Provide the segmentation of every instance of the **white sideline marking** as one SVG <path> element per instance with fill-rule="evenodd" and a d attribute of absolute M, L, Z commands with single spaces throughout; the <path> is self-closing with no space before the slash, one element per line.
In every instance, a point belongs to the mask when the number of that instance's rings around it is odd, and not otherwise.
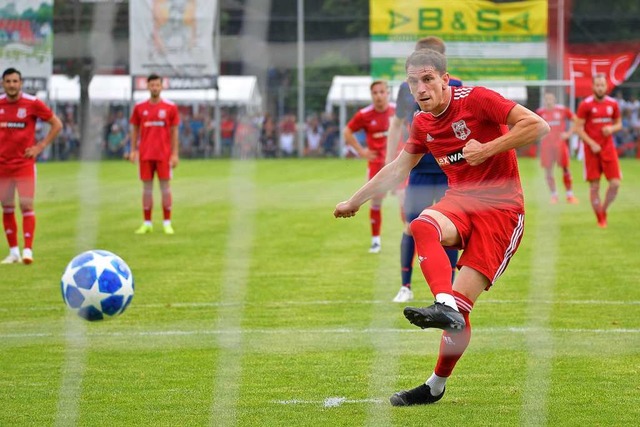
<path fill-rule="evenodd" d="M 276 400 L 271 402 L 282 405 L 321 405 L 326 408 L 338 407 L 345 403 L 348 404 L 379 404 L 385 401 L 382 399 L 349 399 L 345 397 L 328 397 L 322 400 L 302 400 L 298 399 L 284 400 Z"/>
<path fill-rule="evenodd" d="M 87 339 L 86 333 L 88 325 L 77 317 L 75 313 L 67 310 L 64 321 L 65 355 L 59 390 L 57 409 L 54 426 L 63 426 L 76 425 L 79 418 L 79 408 L 82 392 L 82 384 L 85 370 Z M 100 198 L 98 188 L 99 163 L 83 161 L 80 165 L 77 182 L 78 186 L 80 205 L 76 228 L 75 245 L 78 252 L 94 248 L 97 237 Z M 83 144 L 81 154 L 85 159 L 92 158 L 94 153 L 89 153 L 85 150 L 96 150 L 92 144 Z"/>
<path fill-rule="evenodd" d="M 380 328 L 364 328 L 360 329 L 346 328 L 314 329 L 280 329 L 238 329 L 230 330 L 226 329 L 196 330 L 167 330 L 145 331 L 99 331 L 82 333 L 88 337 L 141 337 L 174 336 L 217 335 L 290 335 L 326 334 L 330 335 L 343 334 L 355 334 L 372 335 L 384 333 L 410 334 L 425 333 L 430 333 L 422 329 Z M 605 329 L 567 328 L 507 327 L 474 327 L 474 333 L 484 333 L 488 334 L 501 333 L 527 334 L 535 332 L 577 334 L 575 333 L 596 334 L 640 334 L 640 328 L 617 328 Z M 58 333 L 26 333 L 0 333 L 0 338 L 7 339 L 38 338 L 57 338 L 69 336 L 74 336 L 74 334 Z M 440 333 L 440 329 L 434 331 Z"/>
<path fill-rule="evenodd" d="M 238 307 L 218 314 L 216 325 L 217 330 L 229 330 L 231 334 L 216 334 L 216 345 L 221 349 L 214 367 L 215 371 L 209 424 L 215 426 L 235 426 L 237 422 L 237 407 L 239 399 L 242 372 L 243 346 L 243 334 L 236 333 L 241 330 L 253 244 L 255 218 L 256 214 L 255 185 L 255 161 L 231 161 L 229 189 L 232 208 L 222 276 L 222 286 L 220 295 L 221 301 L 235 303 Z"/>
<path fill-rule="evenodd" d="M 141 308 L 194 308 L 237 307 L 241 305 L 245 307 L 256 306 L 267 308 L 273 308 L 293 306 L 334 305 L 397 305 L 397 303 L 393 303 L 388 300 L 323 300 L 301 301 L 283 301 L 259 303 L 219 302 L 187 302 L 165 303 L 136 304 L 134 309 Z M 477 303 L 476 307 L 486 304 L 530 304 L 534 303 L 538 304 L 559 305 L 604 305 L 627 306 L 640 305 L 640 301 L 636 300 L 623 301 L 621 300 L 569 300 L 565 301 L 537 300 L 524 299 L 520 300 L 500 300 L 484 299 L 480 298 Z M 35 311 L 59 311 L 65 308 L 63 303 L 59 304 L 30 307 L 0 307 L 0 312 Z M 420 305 L 424 305 L 431 304 L 433 301 L 421 300 L 414 300 L 411 304 Z M 392 298 L 391 291 L 391 289 L 389 294 Z"/>

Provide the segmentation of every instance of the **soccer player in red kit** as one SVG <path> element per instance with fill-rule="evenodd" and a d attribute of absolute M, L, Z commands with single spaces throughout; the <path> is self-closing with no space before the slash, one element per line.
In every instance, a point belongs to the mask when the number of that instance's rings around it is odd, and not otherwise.
<path fill-rule="evenodd" d="M 607 228 L 607 210 L 616 197 L 618 192 L 622 176 L 617 153 L 612 135 L 623 128 L 619 106 L 616 100 L 606 95 L 607 91 L 607 82 L 605 74 L 596 74 L 593 78 L 593 95 L 586 98 L 579 105 L 575 122 L 575 129 L 585 145 L 584 155 L 585 178 L 590 184 L 590 200 L 597 219 L 598 227 Z M 609 183 L 603 204 L 600 198 L 600 177 L 604 174 Z"/>
<path fill-rule="evenodd" d="M 563 174 L 563 181 L 566 192 L 566 199 L 568 203 L 573 204 L 579 203 L 577 199 L 574 195 L 572 189 L 572 177 L 569 168 L 569 149 L 567 143 L 568 138 L 571 134 L 571 130 L 567 130 L 567 123 L 572 123 L 574 119 L 574 115 L 569 108 L 556 103 L 556 97 L 551 91 L 544 94 L 544 106 L 537 109 L 536 113 L 544 119 L 550 126 L 550 133 L 541 141 L 541 155 L 540 160 L 545 172 L 546 181 L 551 193 L 551 203 L 554 204 L 558 202 L 558 197 L 553 168 L 556 163 L 562 168 Z"/>
<path fill-rule="evenodd" d="M 387 134 L 389 128 L 390 118 L 395 114 L 395 104 L 389 102 L 389 90 L 386 82 L 378 80 L 371 83 L 370 88 L 372 103 L 366 107 L 359 110 L 348 123 L 343 132 L 346 143 L 354 149 L 360 157 L 368 160 L 368 166 L 367 177 L 369 181 L 384 167 L 386 156 Z M 372 240 L 369 253 L 379 253 L 381 249 L 380 233 L 382 217 L 381 212 L 381 204 L 386 192 L 373 195 L 370 210 L 370 216 Z M 360 130 L 365 130 L 367 148 L 362 147 L 353 134 Z"/>
<path fill-rule="evenodd" d="M 411 224 L 421 270 L 436 300 L 435 304 L 424 308 L 406 307 L 403 314 L 413 324 L 422 328 L 439 328 L 444 330 L 434 371 L 427 381 L 414 389 L 397 392 L 389 398 L 392 405 L 401 406 L 434 403 L 443 396 L 446 382 L 470 341 L 471 329 L 469 314 L 477 298 L 501 276 L 519 246 L 524 226 L 524 205 L 515 149 L 534 142 L 550 130 L 544 120 L 531 111 L 484 87 L 450 87 L 445 56 L 432 50 L 417 50 L 409 56 L 405 65 L 409 87 L 421 110 L 415 115 L 408 141 L 400 154 L 346 201 L 339 203 L 334 210 L 335 217 L 352 217 L 365 201 L 394 187 L 404 180 L 423 155 L 431 152 L 449 179 L 449 189 L 441 200 L 426 209 Z M 458 262 L 459 271 L 452 285 L 451 268 L 444 246 L 464 250 Z M 504 125 L 511 129 L 505 132 Z"/>
<path fill-rule="evenodd" d="M 130 119 L 131 126 L 131 149 L 130 160 L 134 162 L 138 161 L 140 177 L 143 183 L 143 208 L 144 222 L 134 233 L 139 234 L 144 234 L 152 232 L 153 183 L 154 175 L 157 174 L 160 186 L 163 212 L 163 229 L 166 234 L 175 234 L 171 222 L 172 195 L 170 185 L 173 170 L 179 163 L 178 151 L 179 147 L 178 128 L 180 122 L 178 110 L 175 104 L 160 97 L 162 89 L 162 77 L 152 74 L 147 77 L 148 89 L 151 95 L 148 100 L 139 103 L 135 106 Z"/>
<path fill-rule="evenodd" d="M 36 221 L 34 207 L 36 172 L 35 159 L 53 140 L 62 128 L 61 122 L 57 117 L 43 102 L 32 96 L 22 92 L 22 75 L 16 68 L 8 68 L 3 72 L 2 79 L 4 94 L 0 96 L 0 197 L 3 213 L 3 226 L 10 250 L 9 255 L 3 260 L 2 264 L 20 263 L 31 264 L 33 260 L 33 244 Z M 15 214 L 15 197 L 17 191 L 19 204 L 22 215 L 24 246 L 21 258 L 18 242 Z M 40 141 L 35 140 L 35 127 L 38 118 L 50 124 L 49 133 Z"/>

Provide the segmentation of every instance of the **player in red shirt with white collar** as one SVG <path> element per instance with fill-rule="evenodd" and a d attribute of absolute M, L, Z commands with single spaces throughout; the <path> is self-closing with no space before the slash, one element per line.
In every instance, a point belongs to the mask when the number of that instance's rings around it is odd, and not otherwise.
<path fill-rule="evenodd" d="M 585 178 L 590 184 L 590 200 L 597 219 L 598 227 L 607 228 L 607 210 L 617 195 L 622 177 L 618 157 L 613 138 L 613 134 L 623 128 L 619 106 L 616 100 L 606 95 L 607 91 L 607 80 L 604 74 L 599 73 L 593 76 L 593 95 L 586 98 L 579 105 L 575 124 L 576 132 L 581 138 L 584 143 Z M 603 173 L 609 183 L 603 204 L 600 198 L 600 179 Z"/>
<path fill-rule="evenodd" d="M 437 362 L 433 373 L 426 382 L 413 389 L 396 393 L 389 399 L 393 406 L 404 406 L 434 403 L 443 397 L 446 382 L 469 343 L 471 335 L 470 313 L 477 298 L 501 276 L 518 247 L 524 229 L 524 205 L 515 149 L 534 142 L 550 131 L 544 120 L 528 109 L 484 87 L 450 87 L 445 55 L 432 50 L 420 50 L 412 53 L 406 61 L 407 82 L 421 110 L 414 118 L 410 137 L 403 151 L 349 199 L 337 205 L 334 212 L 335 217 L 352 217 L 366 200 L 393 188 L 405 179 L 424 154 L 431 152 L 449 179 L 449 189 L 441 200 L 426 209 L 411 224 L 421 270 L 436 300 L 434 305 L 422 308 L 406 307 L 403 314 L 413 324 L 422 328 L 439 328 L 444 330 Z M 451 268 L 444 246 L 465 249 L 458 263 L 459 271 L 452 285 Z M 505 133 L 504 125 L 511 129 Z"/>
<path fill-rule="evenodd" d="M 384 167 L 386 158 L 387 136 L 390 120 L 395 113 L 395 104 L 389 101 L 389 90 L 386 82 L 378 80 L 371 83 L 370 90 L 373 103 L 359 110 L 351 119 L 343 131 L 343 135 L 347 144 L 355 150 L 360 157 L 368 160 L 367 179 L 371 179 Z M 372 240 L 369 253 L 380 253 L 381 245 L 380 233 L 381 227 L 381 206 L 385 193 L 381 193 L 372 198 L 370 210 L 370 216 Z M 366 148 L 362 147 L 353 134 L 364 129 L 366 136 Z"/>
<path fill-rule="evenodd" d="M 36 168 L 35 164 L 37 156 L 50 144 L 62 128 L 61 120 L 42 102 L 33 96 L 22 93 L 22 75 L 16 68 L 8 68 L 3 72 L 2 79 L 4 94 L 0 96 L 0 197 L 3 213 L 3 224 L 10 251 L 9 255 L 1 262 L 7 264 L 23 262 L 27 264 L 33 263 L 33 252 L 32 248 L 36 223 L 34 205 Z M 23 222 L 24 249 L 21 258 L 18 242 L 15 214 L 15 197 L 17 191 Z M 50 126 L 49 133 L 40 141 L 35 141 L 35 127 L 38 119 L 48 122 Z"/>
<path fill-rule="evenodd" d="M 171 221 L 172 195 L 170 185 L 170 180 L 172 176 L 172 169 L 176 167 L 179 161 L 178 152 L 178 128 L 180 121 L 178 110 L 175 104 L 160 97 L 162 89 L 162 78 L 155 74 L 150 74 L 147 79 L 148 89 L 150 93 L 150 99 L 139 103 L 135 106 L 130 119 L 131 126 L 131 148 L 130 161 L 139 163 L 140 178 L 143 182 L 143 208 L 144 222 L 134 233 L 139 234 L 145 234 L 153 231 L 151 216 L 153 204 L 153 177 L 157 174 L 160 186 L 163 211 L 163 229 L 166 234 L 174 234 Z"/>
<path fill-rule="evenodd" d="M 537 109 L 535 113 L 539 115 L 550 125 L 550 133 L 541 140 L 541 153 L 540 157 L 541 165 L 544 168 L 547 184 L 551 192 L 551 203 L 554 204 L 558 202 L 558 197 L 553 168 L 555 163 L 562 168 L 567 203 L 574 204 L 579 203 L 573 193 L 572 186 L 572 178 L 569 166 L 569 161 L 570 157 L 567 142 L 572 130 L 567 130 L 567 124 L 573 122 L 574 116 L 570 109 L 561 104 L 557 104 L 555 95 L 551 92 L 547 92 L 544 96 L 544 106 Z"/>

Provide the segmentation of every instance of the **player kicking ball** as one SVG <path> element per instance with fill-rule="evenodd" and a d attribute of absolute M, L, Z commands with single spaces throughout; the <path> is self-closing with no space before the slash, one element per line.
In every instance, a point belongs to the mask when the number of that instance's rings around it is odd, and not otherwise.
<path fill-rule="evenodd" d="M 419 327 L 444 329 L 434 373 L 416 388 L 395 393 L 389 400 L 393 406 L 404 406 L 435 403 L 444 395 L 446 382 L 470 341 L 471 333 L 470 313 L 477 298 L 501 276 L 519 245 L 524 230 L 524 202 L 515 149 L 534 142 L 549 132 L 549 126 L 537 114 L 484 87 L 450 87 L 445 55 L 431 50 L 420 50 L 412 53 L 406 61 L 405 68 L 409 87 L 421 110 L 414 118 L 410 136 L 402 152 L 346 201 L 339 203 L 334 210 L 335 218 L 355 216 L 362 204 L 371 198 L 394 188 L 405 179 L 424 154 L 431 152 L 449 179 L 450 189 L 440 201 L 423 211 L 411 224 L 421 270 L 435 298 L 435 304 L 427 307 L 406 307 L 403 312 L 408 321 Z M 465 249 L 458 263 L 459 272 L 452 284 L 451 267 L 444 247 Z"/>

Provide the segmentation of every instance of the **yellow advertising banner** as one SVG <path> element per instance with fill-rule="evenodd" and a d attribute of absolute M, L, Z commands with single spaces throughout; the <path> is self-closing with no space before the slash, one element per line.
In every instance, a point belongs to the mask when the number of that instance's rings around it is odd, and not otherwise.
<path fill-rule="evenodd" d="M 504 39 L 509 40 L 513 37 L 536 38 L 547 36 L 547 0 L 533 0 L 504 3 L 496 3 L 480 0 L 428 0 L 424 1 L 408 0 L 371 0 L 370 14 L 371 18 L 370 31 L 372 37 L 380 40 L 386 38 L 392 39 L 398 36 L 422 37 L 426 35 L 438 36 L 449 39 L 468 40 L 493 38 L 497 41 Z"/>

